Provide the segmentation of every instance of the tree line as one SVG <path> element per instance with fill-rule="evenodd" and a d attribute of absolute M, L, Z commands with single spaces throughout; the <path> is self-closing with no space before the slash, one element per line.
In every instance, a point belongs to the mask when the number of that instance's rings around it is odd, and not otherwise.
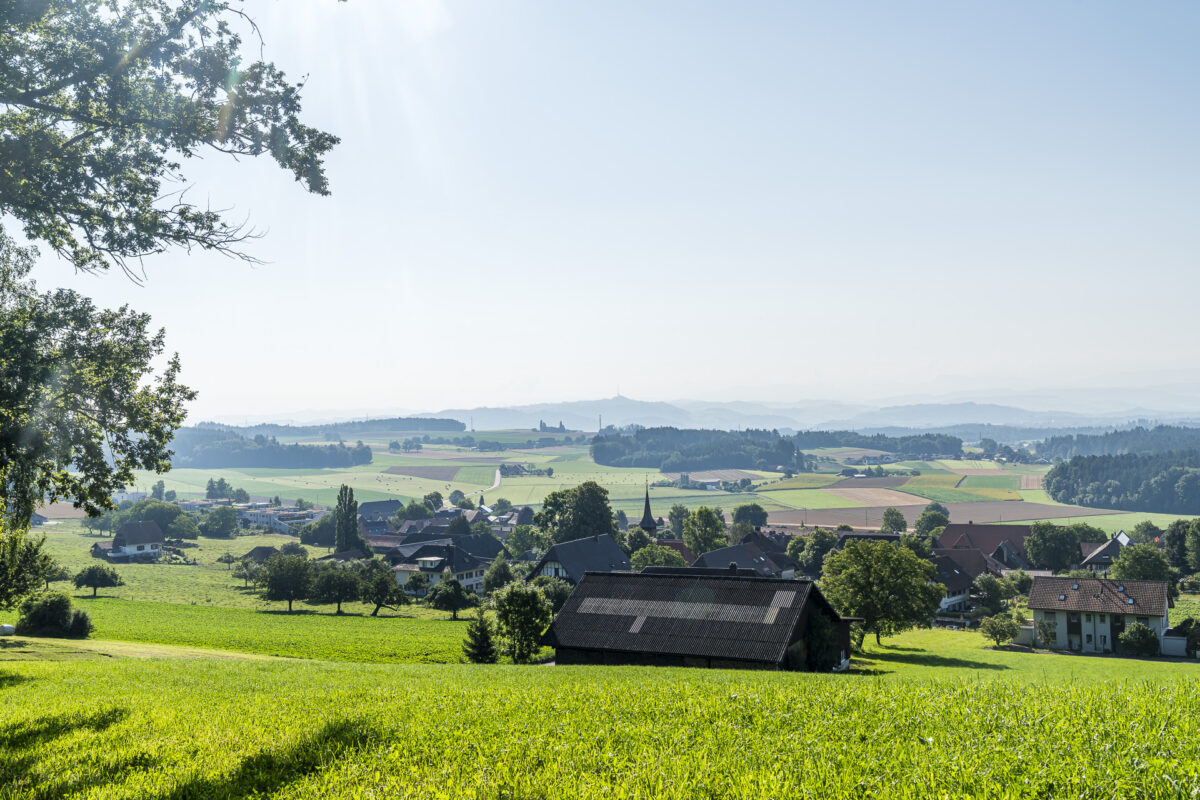
<path fill-rule="evenodd" d="M 172 446 L 175 452 L 171 464 L 179 468 L 340 468 L 372 463 L 372 449 L 360 441 L 351 448 L 340 442 L 322 445 L 282 444 L 261 434 L 248 439 L 229 429 L 217 428 L 185 428 L 176 433 Z"/>
<path fill-rule="evenodd" d="M 1102 434 L 1079 434 L 1050 437 L 1036 446 L 1037 455 L 1049 458 L 1071 459 L 1077 456 L 1099 455 L 1150 454 L 1171 451 L 1200 450 L 1200 428 L 1160 425 L 1149 429 L 1141 426 L 1126 430 L 1109 431 Z"/>
<path fill-rule="evenodd" d="M 1053 466 L 1044 478 L 1045 489 L 1053 499 L 1059 502 L 1095 507 L 1115 508 L 1125 510 L 1200 515 L 1200 449 L 1144 454 L 1129 453 L 1117 455 L 1078 456 Z"/>
<path fill-rule="evenodd" d="M 233 431 L 249 436 L 261 435 L 269 437 L 310 437 L 332 435 L 336 438 L 345 433 L 356 434 L 388 432 L 465 431 L 466 425 L 458 420 L 443 418 L 403 417 L 399 418 L 375 419 L 313 425 L 261 424 L 250 426 L 229 426 L 212 423 L 199 423 L 198 428 L 219 428 Z"/>
<path fill-rule="evenodd" d="M 829 447 L 849 447 L 878 450 L 896 454 L 911 455 L 933 454 L 958 455 L 962 454 L 962 438 L 940 433 L 926 433 L 897 436 L 890 436 L 880 433 L 870 435 L 851 431 L 801 431 L 791 438 L 798 449 L 811 449 Z"/>
<path fill-rule="evenodd" d="M 794 442 L 772 430 L 719 431 L 660 427 L 635 429 L 631 435 L 621 435 L 606 431 L 596 436 L 591 444 L 591 454 L 596 463 L 608 466 L 655 468 L 665 471 L 680 471 L 714 469 L 762 469 L 796 465 L 798 456 Z"/>

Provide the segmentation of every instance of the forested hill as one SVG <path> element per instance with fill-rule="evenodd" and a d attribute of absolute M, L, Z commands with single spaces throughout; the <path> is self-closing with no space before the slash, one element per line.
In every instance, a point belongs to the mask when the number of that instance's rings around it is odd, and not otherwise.
<path fill-rule="evenodd" d="M 1200 449 L 1147 454 L 1134 454 L 1079 456 L 1056 465 L 1045 475 L 1044 486 L 1051 497 L 1059 502 L 1125 510 L 1194 515 L 1200 514 Z"/>
<path fill-rule="evenodd" d="M 466 430 L 466 424 L 455 419 L 443 418 L 401 417 L 351 421 L 313 425 L 261 424 L 250 426 L 232 426 L 213 423 L 201 423 L 196 427 L 211 429 L 231 430 L 248 437 L 262 436 L 271 437 L 322 437 L 333 440 L 356 438 L 367 433 L 376 432 L 387 433 L 398 432 L 449 431 L 460 432 Z"/>
<path fill-rule="evenodd" d="M 1139 427 L 1127 430 L 1112 431 L 1097 435 L 1080 434 L 1050 437 L 1037 446 L 1037 455 L 1049 458 L 1070 458 L 1089 455 L 1112 455 L 1130 453 L 1150 454 L 1172 451 L 1200 449 L 1200 428 L 1161 425 L 1150 429 Z"/>
<path fill-rule="evenodd" d="M 913 434 L 895 437 L 882 434 L 867 435 L 851 431 L 801 431 L 792 438 L 798 449 L 810 449 L 830 447 L 849 447 L 880 450 L 891 453 L 909 455 L 960 455 L 962 451 L 962 439 L 951 435 L 936 433 Z"/>
<path fill-rule="evenodd" d="M 783 436 L 772 430 L 749 430 L 737 432 L 660 427 L 639 429 L 628 435 L 606 432 L 593 440 L 592 456 L 597 463 L 610 466 L 656 468 L 669 472 L 711 469 L 773 469 L 780 466 L 804 469 L 804 460 L 798 450 L 826 447 L 846 447 L 867 448 L 905 455 L 959 455 L 962 451 L 962 441 L 956 437 L 937 434 L 924 434 L 900 437 L 866 436 L 847 431 L 827 432 L 803 432 L 793 437 Z"/>
<path fill-rule="evenodd" d="M 663 427 L 639 429 L 631 435 L 606 434 L 595 437 L 591 447 L 592 456 L 596 463 L 609 466 L 657 468 L 669 472 L 712 469 L 773 469 L 777 466 L 796 466 L 796 450 L 791 440 L 773 431 L 755 430 L 732 432 L 713 430 L 692 430 Z"/>
<path fill-rule="evenodd" d="M 373 459 L 371 449 L 360 442 L 351 448 L 342 443 L 319 445 L 280 444 L 274 439 L 261 434 L 252 438 L 244 437 L 234 431 L 218 427 L 180 428 L 172 443 L 173 456 L 172 465 L 177 468 L 234 468 L 249 467 L 272 468 L 307 468 L 346 467 L 370 463 Z"/>

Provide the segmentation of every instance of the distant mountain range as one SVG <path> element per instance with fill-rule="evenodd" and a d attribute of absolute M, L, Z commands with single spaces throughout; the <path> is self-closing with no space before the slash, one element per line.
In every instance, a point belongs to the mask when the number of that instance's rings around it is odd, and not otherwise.
<path fill-rule="evenodd" d="M 1140 408 L 1118 413 L 1086 414 L 1063 411 L 1033 411 L 1013 406 L 972 402 L 907 404 L 878 408 L 834 402 L 788 404 L 682 401 L 673 403 L 641 401 L 621 396 L 606 399 L 492 408 L 446 409 L 427 415 L 458 419 L 479 430 L 503 428 L 537 428 L 539 421 L 576 430 L 595 431 L 599 425 L 625 426 L 636 423 L 647 427 L 664 426 L 723 429 L 760 428 L 784 430 L 844 430 L 873 431 L 904 429 L 939 432 L 949 428 L 998 427 L 1013 430 L 1055 431 L 1081 429 L 1108 429 L 1155 422 L 1172 422 L 1176 424 L 1200 424 L 1200 415 L 1160 414 Z"/>
<path fill-rule="evenodd" d="M 945 433 L 976 442 L 982 435 L 1004 442 L 1024 441 L 1069 433 L 1095 433 L 1157 423 L 1200 426 L 1200 411 L 1184 412 L 1178 398 L 1168 406 L 1176 410 L 1152 409 L 1132 405 L 1126 409 L 1100 406 L 1095 400 L 1072 407 L 1089 408 L 1089 412 L 1027 409 L 1016 405 L 973 401 L 900 403 L 880 406 L 833 401 L 800 401 L 793 403 L 681 401 L 645 401 L 619 396 L 603 399 L 495 407 L 455 408 L 421 412 L 405 411 L 403 415 L 459 420 L 470 430 L 537 429 L 540 421 L 555 427 L 561 422 L 570 430 L 591 431 L 606 425 L 740 430 L 750 428 L 779 430 L 782 434 L 803 430 L 852 430 L 870 434 Z M 292 419 L 272 419 L 277 425 L 310 427 L 316 423 L 394 419 L 398 413 L 374 409 L 369 412 L 309 412 Z M 238 428 L 248 435 L 261 432 L 243 422 Z"/>

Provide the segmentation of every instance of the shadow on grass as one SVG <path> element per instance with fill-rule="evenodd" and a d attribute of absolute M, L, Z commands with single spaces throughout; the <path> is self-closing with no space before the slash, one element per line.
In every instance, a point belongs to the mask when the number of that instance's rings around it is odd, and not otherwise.
<path fill-rule="evenodd" d="M 30 677 L 16 673 L 6 672 L 0 672 L 0 690 L 25 683 L 32 680 Z"/>
<path fill-rule="evenodd" d="M 130 714 L 127 708 L 114 707 L 106 710 L 80 715 L 62 715 L 55 717 L 44 717 L 26 722 L 11 723 L 0 728 L 0 751 L 11 752 L 36 746 L 53 739 L 75 731 L 85 730 L 100 732 L 121 721 Z"/>
<path fill-rule="evenodd" d="M 872 652 L 871 657 L 881 662 L 899 664 L 907 664 L 920 666 L 961 668 L 987 670 L 1006 670 L 1011 668 L 1006 665 L 983 662 L 932 653 L 923 650 L 913 653 L 906 653 Z"/>
<path fill-rule="evenodd" d="M 28 647 L 30 643 L 26 641 L 20 640 L 4 639 L 6 640 L 0 640 L 0 650 L 14 649 Z"/>
<path fill-rule="evenodd" d="M 157 800 L 207 800 L 211 798 L 258 796 L 270 796 L 293 783 L 345 759 L 354 752 L 365 749 L 377 736 L 375 731 L 356 722 L 344 720 L 331 723 L 321 730 L 286 748 L 262 751 L 246 758 L 233 772 L 225 776 L 195 778 L 160 796 Z"/>

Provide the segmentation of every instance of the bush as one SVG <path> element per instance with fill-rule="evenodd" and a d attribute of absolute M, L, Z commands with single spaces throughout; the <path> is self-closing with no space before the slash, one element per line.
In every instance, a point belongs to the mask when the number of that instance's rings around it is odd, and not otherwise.
<path fill-rule="evenodd" d="M 1010 615 L 999 614 L 983 620 L 980 626 L 980 633 L 987 638 L 992 639 L 997 647 L 1016 638 L 1019 632 L 1019 627 Z"/>
<path fill-rule="evenodd" d="M 16 631 L 19 635 L 32 636 L 85 638 L 93 631 L 93 626 L 86 612 L 80 609 L 72 609 L 71 600 L 66 594 L 59 592 L 45 592 L 25 599 L 20 607 Z"/>
<path fill-rule="evenodd" d="M 1155 656 L 1159 654 L 1159 639 L 1152 629 L 1138 622 L 1134 622 L 1128 626 L 1119 638 L 1121 646 L 1126 653 L 1137 656 Z"/>
<path fill-rule="evenodd" d="M 69 638 L 87 638 L 94 630 L 94 626 L 87 612 L 82 609 L 74 609 L 72 613 L 71 621 L 68 634 Z"/>

